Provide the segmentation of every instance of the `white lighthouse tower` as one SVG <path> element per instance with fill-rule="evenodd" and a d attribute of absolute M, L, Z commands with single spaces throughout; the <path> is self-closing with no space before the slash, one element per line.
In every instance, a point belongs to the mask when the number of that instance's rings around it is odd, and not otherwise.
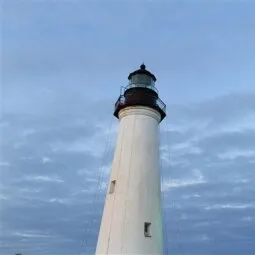
<path fill-rule="evenodd" d="M 141 64 L 140 69 L 128 74 L 129 84 L 125 88 L 123 93 L 118 99 L 115 105 L 114 115 L 120 120 L 119 132 L 112 165 L 110 180 L 107 193 L 96 250 L 96 254 L 145 254 L 162 255 L 164 250 L 163 245 L 163 227 L 161 207 L 161 203 L 159 153 L 159 123 L 163 120 L 166 115 L 166 108 L 164 103 L 159 99 L 158 92 L 155 86 L 156 77 L 146 69 L 145 65 Z"/>

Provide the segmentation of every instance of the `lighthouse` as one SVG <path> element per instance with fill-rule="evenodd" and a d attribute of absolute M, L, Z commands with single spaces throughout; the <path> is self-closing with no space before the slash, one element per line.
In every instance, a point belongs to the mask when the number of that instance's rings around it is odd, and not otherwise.
<path fill-rule="evenodd" d="M 128 78 L 129 82 L 117 100 L 114 109 L 114 116 L 119 119 L 119 131 L 113 159 L 109 183 L 103 212 L 96 250 L 96 254 L 144 254 L 162 255 L 164 250 L 163 237 L 163 226 L 161 204 L 159 138 L 159 125 L 166 115 L 166 105 L 160 100 L 158 91 L 155 86 L 156 76 L 147 70 L 143 63 L 139 69 L 129 74 Z"/>

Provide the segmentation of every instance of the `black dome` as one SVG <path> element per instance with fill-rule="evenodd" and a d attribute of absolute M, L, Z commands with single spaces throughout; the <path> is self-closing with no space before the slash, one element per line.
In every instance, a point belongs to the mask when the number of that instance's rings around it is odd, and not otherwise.
<path fill-rule="evenodd" d="M 146 71 L 146 67 L 144 63 L 139 67 L 141 68 L 129 74 L 128 79 L 130 80 L 132 77 L 133 76 L 137 74 L 144 74 L 150 76 L 153 80 L 155 83 L 156 79 L 155 75 L 150 72 L 147 70 Z"/>

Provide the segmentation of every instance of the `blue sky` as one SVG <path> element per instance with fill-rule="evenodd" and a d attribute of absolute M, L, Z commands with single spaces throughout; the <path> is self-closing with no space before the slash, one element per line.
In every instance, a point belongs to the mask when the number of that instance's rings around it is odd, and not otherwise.
<path fill-rule="evenodd" d="M 36 254 L 90 254 L 94 249 L 118 126 L 118 121 L 112 116 L 113 106 L 121 87 L 127 85 L 127 76 L 143 62 L 158 78 L 156 85 L 167 107 L 168 116 L 161 126 L 161 151 L 166 237 L 166 246 L 170 254 L 177 255 L 229 255 L 253 255 L 255 251 L 254 239 L 255 231 L 255 182 L 255 33 L 255 1 L 232 0 L 156 1 L 151 0 L 123 1 L 57 1 L 7 0 L 1 2 L 2 43 L 1 48 L 2 61 L 1 100 L 0 209 L 0 253 L 4 255 L 20 252 L 25 255 Z M 101 188 L 97 187 L 100 178 Z"/>

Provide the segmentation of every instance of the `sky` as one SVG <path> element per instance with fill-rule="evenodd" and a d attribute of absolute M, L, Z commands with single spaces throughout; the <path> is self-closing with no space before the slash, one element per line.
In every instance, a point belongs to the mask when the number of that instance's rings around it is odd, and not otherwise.
<path fill-rule="evenodd" d="M 128 84 L 127 76 L 144 62 L 149 70 L 156 75 L 160 96 L 167 106 L 167 118 L 160 124 L 161 140 L 162 188 L 165 234 L 165 247 L 168 255 L 255 255 L 255 86 L 255 1 L 251 0 L 128 0 L 94 0 L 1 0 L 1 75 L 0 106 L 0 255 L 8 255 L 20 252 L 24 255 L 66 255 L 93 254 L 95 247 L 118 129 L 118 120 L 113 117 L 114 104 L 120 93 L 120 87 Z"/>

